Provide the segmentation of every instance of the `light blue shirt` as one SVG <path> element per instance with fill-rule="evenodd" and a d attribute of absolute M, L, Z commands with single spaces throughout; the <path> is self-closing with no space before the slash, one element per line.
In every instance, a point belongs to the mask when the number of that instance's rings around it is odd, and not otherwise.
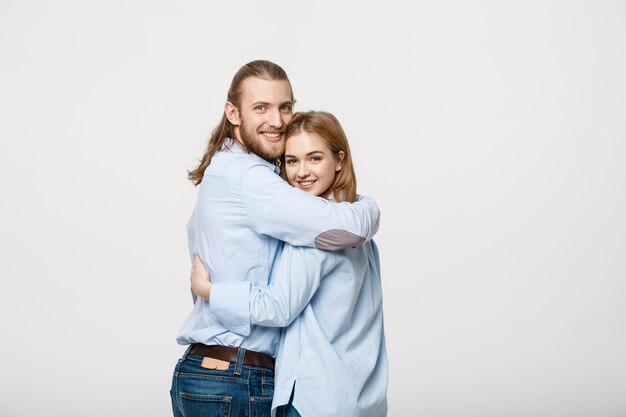
<path fill-rule="evenodd" d="M 356 204 L 332 203 L 294 188 L 280 178 L 276 167 L 254 154 L 246 153 L 237 142 L 228 141 L 220 152 L 216 153 L 206 171 L 199 187 L 195 209 L 187 225 L 188 239 L 191 261 L 194 253 L 199 254 L 214 282 L 248 281 L 256 286 L 266 287 L 280 241 L 285 241 L 293 245 L 333 249 L 340 249 L 358 245 L 371 238 L 378 228 L 379 210 L 371 198 L 362 198 Z M 275 356 L 280 335 L 280 329 L 254 326 L 244 333 L 240 329 L 226 326 L 214 316 L 205 300 L 198 298 L 178 334 L 177 339 L 178 344 L 200 343 L 241 347 Z"/>
<path fill-rule="evenodd" d="M 271 276 L 271 284 L 267 287 L 256 287 L 245 282 L 213 283 L 210 298 L 210 310 L 226 325 L 245 335 L 255 326 L 288 326 L 282 333 L 276 365 L 275 387 L 272 411 L 274 416 L 277 407 L 288 403 L 293 387 L 294 393 L 293 405 L 303 417 L 337 416 L 346 417 L 383 417 L 387 415 L 387 396 L 388 368 L 383 323 L 382 296 L 378 250 L 371 240 L 363 246 L 338 252 L 330 252 L 307 248 L 285 245 Z"/>

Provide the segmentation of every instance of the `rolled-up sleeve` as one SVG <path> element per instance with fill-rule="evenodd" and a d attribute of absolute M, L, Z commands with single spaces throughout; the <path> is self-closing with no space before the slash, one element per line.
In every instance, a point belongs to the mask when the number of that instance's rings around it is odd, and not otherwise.
<path fill-rule="evenodd" d="M 224 327 L 233 332 L 244 336 L 248 336 L 251 328 L 249 306 L 250 306 L 249 299 L 251 284 L 250 282 L 220 282 L 212 284 L 209 306 L 209 310 L 220 320 Z"/>

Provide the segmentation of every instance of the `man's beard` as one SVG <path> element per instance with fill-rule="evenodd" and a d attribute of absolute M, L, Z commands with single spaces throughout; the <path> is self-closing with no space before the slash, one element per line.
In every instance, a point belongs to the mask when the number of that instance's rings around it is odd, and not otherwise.
<path fill-rule="evenodd" d="M 241 139 L 246 149 L 271 163 L 275 163 L 278 158 L 284 153 L 285 143 L 284 139 L 279 142 L 274 143 L 266 142 L 259 138 L 253 130 L 248 130 L 246 124 L 242 121 L 239 131 Z"/>

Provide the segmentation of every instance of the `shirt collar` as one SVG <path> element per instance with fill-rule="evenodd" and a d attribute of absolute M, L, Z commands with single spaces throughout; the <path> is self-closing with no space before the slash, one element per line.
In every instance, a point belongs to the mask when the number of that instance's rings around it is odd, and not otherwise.
<path fill-rule="evenodd" d="M 222 146 L 222 151 L 227 150 L 231 152 L 236 153 L 248 154 L 254 159 L 266 165 L 271 169 L 277 174 L 280 174 L 280 167 L 277 166 L 269 162 L 255 154 L 250 152 L 246 151 L 239 142 L 231 138 L 227 138 Z"/>

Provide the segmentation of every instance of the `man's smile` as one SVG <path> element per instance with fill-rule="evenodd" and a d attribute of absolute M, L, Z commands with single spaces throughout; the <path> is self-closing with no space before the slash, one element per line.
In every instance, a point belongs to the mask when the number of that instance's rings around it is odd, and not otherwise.
<path fill-rule="evenodd" d="M 261 132 L 261 133 L 264 137 L 266 139 L 271 142 L 277 142 L 281 140 L 282 138 L 282 132 Z"/>

